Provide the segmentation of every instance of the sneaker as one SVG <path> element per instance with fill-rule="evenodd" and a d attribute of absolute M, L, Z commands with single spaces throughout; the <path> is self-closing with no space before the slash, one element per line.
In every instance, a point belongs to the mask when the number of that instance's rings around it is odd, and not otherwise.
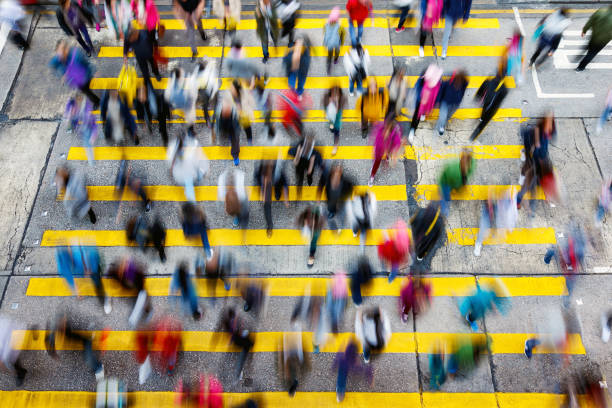
<path fill-rule="evenodd" d="M 531 359 L 532 355 L 532 348 L 529 343 L 529 339 L 525 341 L 524 352 L 525 356 L 529 359 Z"/>
<path fill-rule="evenodd" d="M 408 319 L 408 315 L 404 313 L 402 313 L 401 319 L 403 323 L 407 323 Z"/>
<path fill-rule="evenodd" d="M 477 332 L 479 329 L 477 323 L 474 321 L 470 323 L 470 327 L 473 332 Z"/>
<path fill-rule="evenodd" d="M 354 230 L 352 231 L 353 233 L 353 237 L 357 237 L 358 233 L 358 232 Z"/>
<path fill-rule="evenodd" d="M 354 92 L 349 92 L 349 95 L 352 97 L 355 95 Z"/>
<path fill-rule="evenodd" d="M 442 60 L 445 60 L 447 56 L 447 55 L 446 51 L 443 51 L 441 57 Z"/>
<path fill-rule="evenodd" d="M 334 146 L 331 153 L 332 156 L 335 156 L 338 150 L 338 146 Z"/>
<path fill-rule="evenodd" d="M 442 136 L 444 134 L 445 130 L 445 128 L 444 127 L 440 127 L 438 130 L 439 137 L 440 136 Z"/>
<path fill-rule="evenodd" d="M 368 354 L 367 358 L 365 354 L 363 354 L 364 361 L 367 365 L 370 361 L 370 357 Z"/>
<path fill-rule="evenodd" d="M 333 129 L 334 124 L 332 123 L 330 123 L 329 126 L 330 130 L 334 130 Z"/>
<path fill-rule="evenodd" d="M 234 217 L 233 221 L 233 225 L 234 227 L 238 227 L 239 225 L 239 217 Z"/>
<path fill-rule="evenodd" d="M 320 352 L 319 345 L 313 345 L 313 352 L 314 354 L 318 354 Z"/>
<path fill-rule="evenodd" d="M 104 306 L 103 306 L 105 314 L 110 314 L 112 310 L 111 298 L 107 297 L 106 297 L 104 301 Z"/>
<path fill-rule="evenodd" d="M 146 204 L 145 205 L 145 212 L 149 212 L 151 210 L 152 204 L 150 200 L 147 200 Z"/>
<path fill-rule="evenodd" d="M 525 176 L 521 174 L 519 177 L 519 185 L 521 185 L 522 186 L 524 182 L 525 178 Z"/>
<path fill-rule="evenodd" d="M 262 63 L 265 64 L 266 64 L 269 59 L 269 58 L 268 56 L 264 56 L 262 60 Z"/>
<path fill-rule="evenodd" d="M 307 267 L 310 268 L 312 268 L 314 264 L 315 259 L 314 256 L 309 256 L 307 263 Z"/>
<path fill-rule="evenodd" d="M 474 255 L 477 257 L 479 257 L 481 253 L 482 245 L 481 243 L 476 243 L 474 249 Z"/>
<path fill-rule="evenodd" d="M 342 231 L 339 227 L 337 230 L 337 234 L 340 235 Z"/>
<path fill-rule="evenodd" d="M 100 365 L 100 367 L 95 373 L 95 377 L 97 381 L 101 381 L 104 377 L 104 366 L 102 365 Z"/>
<path fill-rule="evenodd" d="M 424 57 L 424 49 L 423 47 L 419 47 L 419 55 L 420 57 Z"/>
<path fill-rule="evenodd" d="M 421 261 L 423 260 L 423 257 L 418 257 L 417 255 L 416 260 L 420 262 Z"/>
<path fill-rule="evenodd" d="M 522 150 L 521 153 L 520 158 L 521 162 L 525 162 L 526 158 L 524 150 Z"/>
<path fill-rule="evenodd" d="M 411 144 L 413 144 L 414 136 L 415 132 L 414 129 L 411 129 L 408 136 L 408 142 Z"/>
<path fill-rule="evenodd" d="M 577 67 L 575 70 L 575 72 L 580 72 L 584 71 L 585 68 Z"/>
<path fill-rule="evenodd" d="M 245 303 L 243 308 L 244 312 L 247 312 L 251 310 L 251 306 L 247 303 Z"/>
<path fill-rule="evenodd" d="M 396 34 L 397 33 L 400 33 L 404 31 L 406 29 L 403 27 L 399 27 L 395 29 Z"/>
<path fill-rule="evenodd" d="M 602 333 L 601 336 L 603 342 L 606 343 L 610 340 L 611 330 L 607 323 L 607 318 L 605 314 L 601 316 Z"/>
<path fill-rule="evenodd" d="M 235 158 L 233 161 L 234 165 L 237 166 L 239 165 L 239 158 Z"/>
<path fill-rule="evenodd" d="M 372 187 L 374 182 L 374 177 L 370 177 L 368 184 L 368 187 Z"/>

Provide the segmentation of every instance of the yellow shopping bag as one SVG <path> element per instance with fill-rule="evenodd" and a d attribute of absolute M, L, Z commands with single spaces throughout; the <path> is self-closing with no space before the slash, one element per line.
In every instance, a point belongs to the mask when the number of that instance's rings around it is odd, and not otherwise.
<path fill-rule="evenodd" d="M 137 75 L 135 67 L 134 67 L 129 64 L 124 64 L 121 69 L 118 79 L 118 89 L 119 95 L 126 104 L 131 108 L 132 108 L 133 101 L 136 95 L 138 86 L 137 81 Z"/>

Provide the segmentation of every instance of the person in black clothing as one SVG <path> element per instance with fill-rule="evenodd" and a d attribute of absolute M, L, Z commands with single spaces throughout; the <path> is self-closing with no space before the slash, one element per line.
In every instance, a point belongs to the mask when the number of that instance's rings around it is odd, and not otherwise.
<path fill-rule="evenodd" d="M 137 243 L 144 252 L 148 246 L 151 245 L 157 250 L 161 261 L 165 263 L 166 259 L 164 244 L 165 242 L 166 232 L 164 226 L 159 218 L 155 219 L 152 225 L 149 225 L 146 219 L 142 216 L 129 218 L 126 228 L 126 234 L 129 241 Z"/>
<path fill-rule="evenodd" d="M 321 155 L 315 148 L 315 142 L 312 134 L 308 134 L 305 138 L 289 149 L 288 154 L 290 156 L 294 156 L 293 164 L 294 164 L 296 171 L 297 198 L 300 199 L 304 178 L 306 174 L 308 185 L 312 185 L 315 167 L 323 168 L 323 160 Z"/>
<path fill-rule="evenodd" d="M 317 191 L 317 200 L 319 201 L 323 190 L 325 189 L 327 197 L 327 217 L 329 225 L 331 229 L 337 229 L 339 233 L 343 223 L 343 219 L 340 220 L 340 226 L 336 221 L 336 216 L 342 217 L 346 200 L 351 196 L 355 183 L 347 178 L 344 174 L 343 168 L 338 164 L 334 164 L 329 170 L 324 171 L 321 176 Z"/>
<path fill-rule="evenodd" d="M 170 119 L 170 109 L 163 95 L 152 88 L 147 88 L 145 84 L 141 84 L 138 89 L 136 97 L 133 102 L 134 108 L 136 111 L 138 120 L 146 122 L 149 132 L 152 133 L 152 123 L 154 119 L 157 119 L 159 125 L 159 129 L 164 146 L 168 145 L 167 119 Z"/>
<path fill-rule="evenodd" d="M 231 144 L 231 153 L 235 167 L 239 165 L 240 141 L 240 126 L 238 118 L 238 113 L 235 105 L 230 95 L 227 94 L 218 105 L 215 114 L 215 124 L 212 133 L 212 139 L 213 143 L 216 143 L 216 134 L 229 139 Z"/>
<path fill-rule="evenodd" d="M 124 61 L 127 65 L 128 51 L 133 50 L 139 67 L 142 73 L 145 84 L 153 90 L 149 69 L 149 65 L 151 65 L 151 69 L 157 80 L 160 81 L 161 79 L 157 64 L 153 56 L 154 54 L 154 39 L 148 31 L 144 30 L 138 30 L 131 27 L 128 33 L 124 40 L 124 45 L 123 49 Z"/>
<path fill-rule="evenodd" d="M 442 234 L 444 230 L 444 221 L 439 204 L 435 203 L 431 203 L 425 208 L 421 209 L 414 215 L 410 221 L 416 257 L 417 261 L 421 261 L 434 247 L 439 238 Z"/>
<path fill-rule="evenodd" d="M 283 192 L 284 192 L 285 205 L 288 209 L 288 185 L 287 178 L 280 163 L 269 160 L 261 162 L 256 169 L 255 174 L 255 181 L 260 187 L 260 193 L 264 201 L 264 213 L 266 221 L 268 238 L 272 235 L 273 226 L 271 205 L 272 197 L 272 192 L 273 188 L 276 201 L 280 200 Z"/>
<path fill-rule="evenodd" d="M 201 16 L 204 6 L 204 0 L 174 0 L 173 9 L 177 18 L 184 20 L 188 33 L 189 40 L 192 53 L 192 62 L 195 61 L 197 54 L 194 25 L 196 26 L 203 41 L 207 41 L 207 36 L 203 28 L 201 20 Z"/>
<path fill-rule="evenodd" d="M 118 173 L 115 183 L 115 193 L 120 199 L 125 187 L 126 187 L 133 193 L 137 195 L 142 199 L 143 208 L 147 213 L 151 208 L 151 203 L 146 194 L 143 187 L 143 180 L 137 177 L 131 176 L 131 171 L 126 160 L 121 160 Z"/>
<path fill-rule="evenodd" d="M 370 282 L 372 278 L 373 271 L 370 263 L 368 259 L 364 254 L 359 259 L 351 275 L 350 287 L 353 300 L 356 306 L 362 304 L 362 298 L 361 291 L 362 287 Z"/>
<path fill-rule="evenodd" d="M 481 99 L 482 110 L 481 117 L 477 126 L 471 135 L 469 140 L 474 141 L 479 136 L 498 110 L 508 93 L 508 89 L 505 85 L 505 77 L 502 73 L 505 69 L 500 69 L 494 78 L 485 80 L 476 93 L 475 98 Z"/>
<path fill-rule="evenodd" d="M 254 340 L 252 335 L 248 329 L 244 328 L 244 324 L 238 317 L 234 309 L 230 308 L 223 311 L 215 332 L 222 330 L 231 334 L 231 343 L 240 348 L 241 348 L 241 351 L 237 368 L 237 373 L 239 378 L 242 378 L 244 364 L 250 350 L 254 345 Z M 219 339 L 218 335 L 215 339 Z"/>
<path fill-rule="evenodd" d="M 87 19 L 81 7 L 76 3 L 74 3 L 70 0 L 60 0 L 59 3 L 60 7 L 56 12 L 56 17 L 61 28 L 70 36 L 74 35 L 77 41 L 84 49 L 88 57 L 91 57 L 94 50 L 93 44 L 89 36 L 86 25 Z"/>

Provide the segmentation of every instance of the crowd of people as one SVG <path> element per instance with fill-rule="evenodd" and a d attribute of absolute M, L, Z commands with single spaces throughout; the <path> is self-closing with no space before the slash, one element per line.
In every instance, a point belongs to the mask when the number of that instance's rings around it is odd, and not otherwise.
<path fill-rule="evenodd" d="M 171 374 L 180 362 L 182 318 L 201 319 L 203 314 L 195 278 L 207 278 L 210 297 L 225 295 L 216 292 L 218 278 L 226 291 L 235 285 L 244 301 L 242 312 L 235 307 L 224 308 L 218 323 L 218 331 L 229 333 L 229 342 L 240 351 L 235 377 L 242 378 L 249 353 L 257 342 L 244 314 L 262 315 L 265 312 L 266 287 L 251 278 L 247 266 L 238 266 L 237 249 L 213 248 L 207 236 L 210 224 L 194 188 L 209 171 L 209 163 L 201 148 L 204 139 L 195 127 L 200 107 L 211 136 L 210 144 L 230 144 L 231 162 L 217 180 L 217 197 L 235 227 L 247 231 L 251 211 L 247 174 L 240 167 L 242 132 L 251 146 L 255 139 L 274 146 L 278 132 L 271 117 L 275 108 L 285 133 L 294 141 L 286 161 L 279 149 L 278 155 L 267 157 L 255 166 L 253 185 L 258 186 L 268 237 L 274 236 L 273 200 L 289 202 L 289 173 L 295 171 L 297 195 L 300 199 L 304 178 L 310 186 L 318 174 L 316 201 L 298 210 L 295 221 L 309 247 L 306 267 L 314 267 L 317 244 L 324 227 L 340 232 L 347 223 L 356 238 L 358 235 L 362 255 L 351 265 L 344 265 L 329 280 L 325 297 L 311 296 L 308 290 L 299 298 L 291 317 L 292 331 L 284 333 L 279 348 L 281 376 L 291 396 L 298 391 L 307 366 L 303 333 L 312 331 L 312 346 L 316 355 L 342 325 L 350 291 L 354 303 L 363 304 L 362 290 L 366 290 L 377 270 L 364 251 L 370 231 L 376 225 L 377 201 L 373 189 L 360 189 L 343 164 L 323 159 L 318 138 L 303 119 L 317 102 L 305 91 L 314 45 L 309 36 L 295 29 L 300 4 L 297 0 L 258 0 L 253 13 L 265 65 L 270 57 L 270 38 L 275 46 L 287 40 L 288 52 L 282 59 L 288 87 L 273 93 L 269 88 L 266 71 L 247 57 L 237 28 L 241 17 L 241 0 L 174 0 L 174 15 L 183 21 L 195 64 L 191 72 L 179 67 L 169 69 L 167 87 L 160 92 L 159 85 L 168 62 L 158 44 L 164 39 L 164 26 L 153 0 L 61 1 L 55 15 L 67 35 L 74 37 L 83 51 L 66 38 L 59 41 L 49 66 L 76 92 L 67 102 L 65 117 L 70 132 L 85 146 L 90 166 L 96 167 L 92 148 L 103 131 L 106 143 L 117 146 L 138 145 L 145 128 L 151 135 L 157 123 L 162 143 L 167 147 L 167 165 L 176 184 L 184 187 L 185 200 L 178 213 L 185 238 L 201 239 L 203 251 L 195 260 L 180 260 L 173 271 L 169 294 L 178 299 L 180 317 L 155 313 L 147 290 L 147 266 L 129 255 L 111 261 L 105 271 L 98 248 L 77 242 L 57 249 L 57 269 L 76 296 L 79 290 L 74 278 L 88 275 L 105 314 L 113 313 L 102 275 L 115 280 L 125 291 L 132 292 L 133 306 L 128 319 L 130 326 L 137 329 L 135 358 L 140 367 L 139 382 L 143 385 L 153 369 Z M 364 21 L 373 13 L 371 0 L 347 0 L 349 51 L 341 55 L 346 33 L 340 22 L 341 8 L 333 7 L 324 26 L 322 44 L 327 50 L 327 73 L 339 73 L 335 66 L 341 58 L 349 80 L 348 96 L 355 97 L 363 138 L 369 138 L 373 154 L 368 186 L 374 186 L 380 167 L 393 166 L 402 155 L 404 145 L 412 145 L 420 124 L 437 108 L 440 108 L 433 134 L 444 136 L 449 121 L 462 102 L 470 79 L 465 69 L 445 74 L 436 62 L 421 72 L 412 91 L 406 78 L 409 66 L 397 66 L 386 85 L 371 75 L 372 62 L 366 46 L 362 45 Z M 409 221 L 397 220 L 378 243 L 378 256 L 390 283 L 403 272 L 398 313 L 403 322 L 416 318 L 430 306 L 432 283 L 422 276 L 427 272 L 424 259 L 433 257 L 443 238 L 452 194 L 465 187 L 477 166 L 469 146 L 454 160 L 447 162 L 438 177 L 440 200 L 418 209 Z M 512 230 L 525 196 L 541 186 L 551 207 L 562 202 L 561 187 L 549 154 L 549 145 L 558 136 L 553 111 L 545 114 L 535 123 L 521 126 L 520 134 L 524 146 L 519 190 L 491 191 L 483 205 L 473 255 L 480 256 L 485 241 Z M 390 312 L 371 302 L 357 309 L 354 322 L 355 339 L 341 346 L 334 361 L 338 402 L 344 398 L 348 376 L 361 372 L 369 381 L 374 381 L 370 362 L 376 352 L 382 351 L 391 339 Z M 154 206 L 143 187 L 145 177 L 135 174 L 128 160 L 121 161 L 115 182 L 115 194 L 120 198 L 126 192 L 137 196 L 143 204 L 125 222 L 126 239 L 144 252 L 153 247 L 161 262 L 165 262 L 166 229 L 161 219 L 147 215 Z M 520 86 L 527 65 L 524 62 L 525 39 L 518 29 L 511 36 L 494 74 L 478 88 L 475 99 L 483 106 L 480 118 L 469 140 L 476 141 L 497 112 L 512 87 L 508 86 L 509 76 Z M 439 390 L 448 379 L 474 370 L 485 353 L 490 352 L 490 339 L 483 337 L 442 338 L 429 350 L 430 389 Z M 96 67 L 87 58 L 96 53 L 87 28 L 107 29 L 123 44 L 124 63 L 115 88 L 97 96 L 90 86 Z M 420 0 L 419 15 L 419 54 L 424 57 L 424 45 L 444 16 L 442 59 L 445 59 L 454 24 L 469 19 L 472 0 Z M 86 174 L 67 165 L 59 167 L 54 178 L 69 217 L 77 220 L 87 217 L 94 225 L 98 218 L 88 196 Z M 458 302 L 458 314 L 475 333 L 486 313 L 506 312 L 509 296 L 500 281 L 493 285 L 477 285 L 476 290 Z M 57 356 L 55 340 L 59 336 L 82 344 L 84 359 L 99 381 L 109 381 L 91 339 L 76 330 L 70 314 L 61 313 L 49 324 L 46 345 L 50 355 Z M 547 56 L 554 54 L 564 31 L 571 23 L 568 9 L 560 9 L 540 21 L 533 36 L 538 45 L 528 65 L 537 70 Z M 202 57 L 194 30 L 198 30 L 202 43 L 209 40 L 200 16 L 213 12 L 231 46 L 223 60 L 231 77 L 222 86 L 215 60 Z M 571 227 L 566 241 L 548 251 L 545 262 L 556 256 L 571 292 L 587 246 L 581 227 Z M 212 373 L 202 374 L 196 383 L 180 380 L 177 386 L 180 401 L 199 401 L 199 406 L 222 407 L 223 384 Z M 324 93 L 321 103 L 334 143 L 331 155 L 339 153 L 344 110 L 350 107 L 347 93 L 337 81 Z M 592 31 L 585 56 L 576 71 L 583 70 L 598 52 L 612 39 L 612 6 L 602 7 L 584 25 L 583 34 Z M 2 0 L 0 20 L 11 22 L 12 41 L 27 49 L 27 39 L 22 35 L 20 7 L 13 0 Z M 549 337 L 526 339 L 525 354 L 530 358 L 534 349 L 545 343 L 563 349 L 567 337 L 563 318 L 555 320 Z M 26 377 L 27 361 L 18 352 L 2 353 L 3 361 L 16 375 L 20 386 Z M 595 216 L 597 226 L 611 207 L 612 183 L 608 179 L 602 189 Z M 401 13 L 396 32 L 401 33 L 412 5 L 410 0 L 395 1 Z M 10 349 L 5 336 L 17 327 L 13 322 L 1 321 L 0 346 Z M 612 110 L 612 90 L 597 129 L 601 131 Z M 177 111 L 183 122 L 169 130 L 168 120 Z M 569 393 L 576 390 L 576 379 L 590 378 L 587 374 L 570 377 Z M 612 318 L 602 320 L 605 342 L 609 335 Z M 581 382 L 580 385 L 598 400 L 597 389 Z M 262 136 L 256 135 L 256 117 L 263 119 Z M 408 113 L 409 125 L 405 132 L 399 120 Z M 142 79 L 130 61 L 133 54 Z M 100 125 L 94 111 L 100 108 Z"/>

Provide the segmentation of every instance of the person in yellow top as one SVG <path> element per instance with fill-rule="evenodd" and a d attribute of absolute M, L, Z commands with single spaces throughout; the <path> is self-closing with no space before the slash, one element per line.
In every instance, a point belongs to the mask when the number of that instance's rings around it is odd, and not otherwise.
<path fill-rule="evenodd" d="M 384 86 L 378 89 L 375 78 L 370 77 L 368 81 L 366 91 L 357 101 L 356 109 L 360 112 L 362 129 L 362 138 L 366 138 L 368 133 L 368 126 L 370 123 L 377 122 L 382 120 L 387 109 L 389 99 L 387 90 Z"/>

